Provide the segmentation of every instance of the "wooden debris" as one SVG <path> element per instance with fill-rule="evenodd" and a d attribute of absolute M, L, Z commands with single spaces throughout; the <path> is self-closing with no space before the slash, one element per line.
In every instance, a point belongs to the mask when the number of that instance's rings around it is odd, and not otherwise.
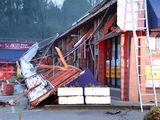
<path fill-rule="evenodd" d="M 36 106 L 41 102 L 47 98 L 55 93 L 59 87 L 63 86 L 72 81 L 80 75 L 81 70 L 73 66 L 68 65 L 63 56 L 62 53 L 59 48 L 55 47 L 56 50 L 59 56 L 59 59 L 62 64 L 62 66 L 50 65 L 46 62 L 37 65 L 36 68 L 40 68 L 40 70 L 46 69 L 45 72 L 44 72 L 40 74 L 36 74 L 36 76 L 35 77 L 27 78 L 26 77 L 26 81 L 25 79 L 28 89 L 29 90 L 15 98 L 14 100 L 10 101 L 10 104 L 14 104 L 21 96 L 23 96 L 27 95 L 29 99 L 30 107 L 32 108 Z M 31 84 L 35 82 L 36 79 L 39 82 L 37 83 L 42 83 L 42 86 L 36 88 L 36 86 L 31 89 L 28 88 L 31 88 Z M 34 90 L 31 92 L 29 91 Z"/>
<path fill-rule="evenodd" d="M 31 108 L 35 107 L 37 105 L 42 101 L 48 97 L 56 92 L 58 88 L 68 83 L 77 78 L 80 74 L 81 70 L 77 68 L 70 66 L 69 66 L 67 70 L 63 71 L 60 71 L 55 74 L 51 80 L 48 81 L 54 86 L 54 88 L 45 94 L 42 95 L 42 96 L 35 100 L 31 102 L 30 101 Z"/>
<path fill-rule="evenodd" d="M 39 68 L 52 69 L 61 70 L 63 71 L 66 70 L 68 69 L 65 67 L 58 66 L 50 65 L 46 65 L 42 64 L 37 67 Z"/>
<path fill-rule="evenodd" d="M 68 68 L 68 65 L 65 60 L 62 54 L 62 53 L 58 47 L 55 47 L 56 50 L 59 56 L 61 61 L 65 68 Z"/>

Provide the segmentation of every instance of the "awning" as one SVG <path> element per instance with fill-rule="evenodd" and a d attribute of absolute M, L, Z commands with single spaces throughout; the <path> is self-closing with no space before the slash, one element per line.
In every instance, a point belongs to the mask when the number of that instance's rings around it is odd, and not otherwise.
<path fill-rule="evenodd" d="M 18 59 L 19 61 L 19 59 L 23 54 L 24 52 L 25 54 L 26 50 L 13 50 L 1 49 L 0 52 L 0 61 L 1 61 L 5 62 L 3 61 L 7 62 L 16 62 Z"/>

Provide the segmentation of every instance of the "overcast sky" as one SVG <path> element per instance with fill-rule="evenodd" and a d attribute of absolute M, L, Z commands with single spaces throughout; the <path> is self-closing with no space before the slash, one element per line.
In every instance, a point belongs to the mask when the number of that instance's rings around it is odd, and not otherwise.
<path fill-rule="evenodd" d="M 57 4 L 57 6 L 62 7 L 64 0 L 52 0 L 53 2 Z"/>

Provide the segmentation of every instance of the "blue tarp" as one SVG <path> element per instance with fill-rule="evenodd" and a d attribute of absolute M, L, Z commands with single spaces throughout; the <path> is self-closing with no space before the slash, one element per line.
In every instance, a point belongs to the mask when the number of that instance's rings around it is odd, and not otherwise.
<path fill-rule="evenodd" d="M 158 28 L 160 28 L 160 0 L 146 0 L 148 1 L 147 4 L 148 10 L 148 14 L 149 28 L 153 29 Z"/>
<path fill-rule="evenodd" d="M 10 62 L 14 62 L 18 60 L 20 60 L 18 59 L 22 56 L 25 51 L 26 53 L 26 50 L 14 50 L 4 49 L 0 49 L 0 61 Z"/>
<path fill-rule="evenodd" d="M 65 86 L 69 87 L 72 86 L 76 86 L 85 87 L 91 85 L 95 86 L 99 86 L 99 83 L 95 78 L 91 72 L 87 67 L 84 71 L 85 72 L 81 75 L 79 77 L 68 84 Z"/>

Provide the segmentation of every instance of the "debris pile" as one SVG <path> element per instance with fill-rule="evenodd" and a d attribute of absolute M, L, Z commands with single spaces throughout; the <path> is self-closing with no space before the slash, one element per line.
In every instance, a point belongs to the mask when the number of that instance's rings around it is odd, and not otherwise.
<path fill-rule="evenodd" d="M 48 48 L 47 51 L 43 52 L 39 49 L 39 45 L 40 44 L 36 43 L 21 57 L 18 63 L 22 74 L 24 78 L 23 81 L 25 83 L 26 89 L 19 90 L 15 88 L 15 92 L 17 92 L 21 91 L 16 97 L 12 99 L 7 102 L 0 102 L 3 106 L 6 105 L 14 105 L 18 104 L 18 102 L 23 96 L 27 97 L 29 102 L 30 108 L 33 108 L 39 104 L 47 98 L 48 98 L 56 93 L 58 88 L 64 86 L 71 86 L 78 85 L 82 87 L 84 87 L 88 84 L 92 84 L 99 85 L 95 78 L 94 77 L 88 69 L 82 72 L 82 70 L 76 67 L 67 64 L 59 48 L 55 47 L 55 49 L 59 57 L 58 58 L 60 65 L 54 65 L 53 63 L 53 58 L 45 54 L 50 50 Z M 51 62 L 46 62 L 46 58 L 51 60 L 49 61 Z"/>
<path fill-rule="evenodd" d="M 32 108 L 34 107 L 47 98 L 56 92 L 59 87 L 64 85 L 72 81 L 79 76 L 81 71 L 80 69 L 73 66 L 68 65 L 63 57 L 63 56 L 59 48 L 56 48 L 56 50 L 59 56 L 59 58 L 63 66 L 59 66 L 44 64 L 43 59 L 40 59 L 40 62 L 36 63 L 35 61 L 33 62 L 32 60 L 36 55 L 38 52 L 38 44 L 34 44 L 28 51 L 28 52 L 21 57 L 20 62 L 21 69 L 22 73 L 25 78 L 25 82 L 28 90 L 24 93 L 21 95 L 27 95 L 28 99 L 29 99 L 30 107 Z M 10 104 L 15 104 L 13 103 L 17 100 L 15 98 L 15 100 L 10 102 Z"/>

